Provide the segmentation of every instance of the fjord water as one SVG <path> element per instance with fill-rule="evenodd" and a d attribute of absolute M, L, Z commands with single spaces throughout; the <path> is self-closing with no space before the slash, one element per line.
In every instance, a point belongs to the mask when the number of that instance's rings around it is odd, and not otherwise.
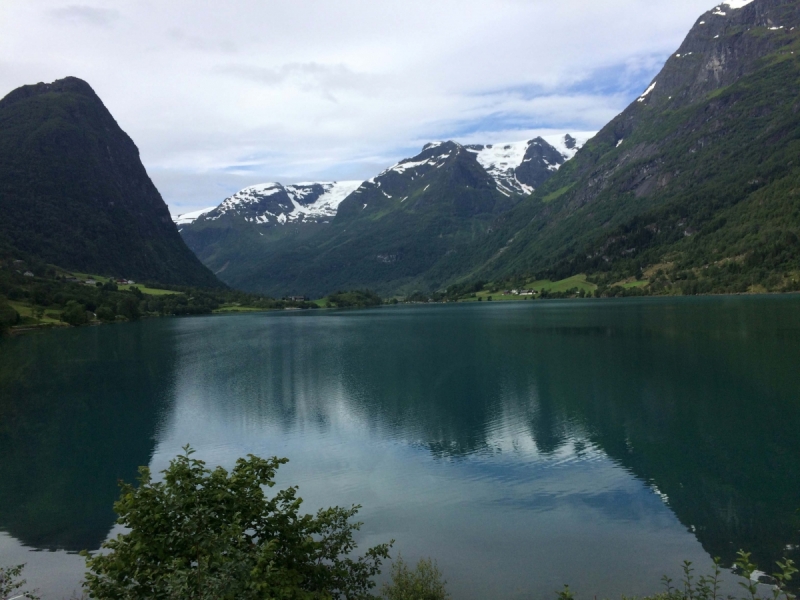
<path fill-rule="evenodd" d="M 747 548 L 763 564 L 797 554 L 800 495 L 800 298 L 787 296 L 491 303 L 161 319 L 0 340 L 0 564 L 28 562 L 27 578 L 50 597 L 68 596 L 79 584 L 83 561 L 74 551 L 97 548 L 113 528 L 117 479 L 133 480 L 139 464 L 161 469 L 189 442 L 208 463 L 228 466 L 247 453 L 291 458 L 278 474 L 278 486 L 299 485 L 308 512 L 323 506 L 361 504 L 360 548 L 393 538 L 405 558 L 436 557 L 455 598 L 546 598 L 567 582 L 583 597 L 658 592 L 661 574 L 676 575 L 684 558 L 704 570 L 717 555 L 729 566 L 738 547 Z"/>

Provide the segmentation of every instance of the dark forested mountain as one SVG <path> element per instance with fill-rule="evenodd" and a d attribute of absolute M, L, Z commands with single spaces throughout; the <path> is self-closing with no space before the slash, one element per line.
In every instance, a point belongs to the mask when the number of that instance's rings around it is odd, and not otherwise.
<path fill-rule="evenodd" d="M 211 272 L 199 262 L 182 240 L 159 193 L 145 171 L 134 143 L 122 130 L 90 86 L 80 79 L 70 77 L 50 83 L 24 86 L 13 91 L 0 101 L 0 251 L 11 255 L 18 254 L 73 270 L 175 284 L 214 286 L 221 285 Z"/>
<path fill-rule="evenodd" d="M 369 287 L 385 293 L 435 287 L 443 281 L 435 266 L 445 257 L 486 236 L 495 218 L 513 208 L 523 197 L 554 174 L 592 134 L 570 134 L 507 144 L 465 146 L 451 141 L 427 144 L 418 155 L 399 162 L 368 181 L 292 185 L 264 184 L 243 189 L 212 210 L 176 219 L 183 237 L 200 258 L 231 286 L 278 294 L 294 293 L 323 294 L 342 288 Z"/>
<path fill-rule="evenodd" d="M 800 269 L 800 31 L 800 3 L 796 0 L 741 0 L 721 4 L 700 17 L 686 38 L 642 95 L 584 146 L 579 153 L 533 194 L 495 222 L 496 233 L 474 248 L 467 262 L 477 266 L 466 275 L 499 278 L 516 274 L 564 276 L 582 272 L 607 272 L 611 279 L 638 273 L 647 268 L 662 267 L 669 277 L 707 279 L 696 291 L 744 291 L 754 284 L 782 290 L 788 275 Z"/>

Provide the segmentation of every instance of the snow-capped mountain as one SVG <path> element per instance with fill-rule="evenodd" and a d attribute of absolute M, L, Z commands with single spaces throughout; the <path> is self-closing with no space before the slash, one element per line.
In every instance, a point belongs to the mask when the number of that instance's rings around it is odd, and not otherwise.
<path fill-rule="evenodd" d="M 483 170 L 495 181 L 497 190 L 506 196 L 530 194 L 563 164 L 574 156 L 581 147 L 593 136 L 594 132 L 579 132 L 579 133 L 538 137 L 531 140 L 481 145 L 462 145 L 451 141 L 445 142 L 439 141 L 426 144 L 419 155 L 403 160 L 363 183 L 355 193 L 363 193 L 372 186 L 381 187 L 383 178 L 391 175 L 403 175 L 410 182 L 417 180 L 432 170 L 442 168 L 452 156 L 461 151 L 472 153 Z M 393 197 L 384 189 L 383 194 L 388 198 Z"/>
<path fill-rule="evenodd" d="M 386 215 L 388 211 L 425 211 L 435 207 L 442 209 L 447 205 L 462 216 L 498 212 L 511 207 L 518 197 L 511 201 L 511 195 L 499 189 L 495 180 L 477 161 L 475 154 L 462 145 L 452 141 L 427 143 L 418 155 L 405 159 L 386 169 L 376 176 L 364 182 L 341 204 L 338 219 L 350 219 L 361 213 Z"/>
<path fill-rule="evenodd" d="M 593 136 L 594 132 L 582 132 L 572 134 L 538 137 L 532 140 L 484 145 L 470 145 L 465 147 L 470 151 L 476 153 L 478 161 L 497 183 L 498 190 L 506 194 L 530 194 L 566 161 L 573 157 L 578 150 Z"/>
<path fill-rule="evenodd" d="M 363 193 L 370 187 L 380 187 L 383 179 L 389 175 L 406 177 L 410 183 L 426 174 L 429 170 L 441 168 L 454 152 L 465 150 L 474 155 L 478 163 L 495 182 L 497 190 L 506 196 L 530 194 L 578 151 L 593 134 L 588 131 L 570 134 L 538 137 L 532 140 L 480 145 L 462 145 L 455 142 L 433 142 L 425 145 L 421 153 L 413 158 L 404 159 L 367 181 L 309 182 L 285 185 L 275 182 L 254 185 L 243 189 L 224 200 L 220 205 L 178 215 L 172 219 L 180 227 L 197 223 L 215 221 L 227 217 L 258 225 L 283 225 L 289 223 L 328 222 L 335 216 L 342 201 L 352 193 Z M 392 197 L 384 190 L 387 199 Z"/>
<path fill-rule="evenodd" d="M 342 181 L 340 182 L 304 182 L 285 186 L 276 182 L 254 185 L 243 189 L 224 200 L 219 206 L 180 215 L 174 219 L 178 226 L 240 217 L 244 222 L 265 225 L 282 225 L 287 223 L 326 222 L 335 216 L 340 203 L 363 182 L 359 181 Z"/>
<path fill-rule="evenodd" d="M 271 293 L 283 293 L 295 290 L 316 293 L 332 287 L 355 285 L 357 273 L 373 273 L 377 264 L 400 279 L 423 271 L 469 244 L 490 234 L 496 220 L 522 202 L 526 196 L 548 180 L 592 135 L 576 133 L 502 144 L 465 145 L 452 141 L 428 142 L 416 156 L 401 160 L 366 181 L 292 184 L 268 183 L 248 187 L 227 198 L 211 211 L 196 211 L 178 218 L 181 235 L 191 249 L 225 282 L 235 287 Z M 305 272 L 314 263 L 313 275 Z"/>

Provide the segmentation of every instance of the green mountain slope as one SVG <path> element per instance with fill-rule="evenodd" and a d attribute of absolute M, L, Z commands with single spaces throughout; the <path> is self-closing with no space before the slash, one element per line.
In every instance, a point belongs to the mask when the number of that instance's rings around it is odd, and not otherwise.
<path fill-rule="evenodd" d="M 339 205 L 335 218 L 329 223 L 298 223 L 256 228 L 240 221 L 237 225 L 212 213 L 183 228 L 182 235 L 203 260 L 231 286 L 272 294 L 298 294 L 323 295 L 335 290 L 368 287 L 387 294 L 423 285 L 426 272 L 449 253 L 485 235 L 495 217 L 513 207 L 520 197 L 499 191 L 496 180 L 477 162 L 476 154 L 453 141 L 427 145 L 419 155 L 403 161 L 360 186 Z"/>
<path fill-rule="evenodd" d="M 582 272 L 608 273 L 607 282 L 663 264 L 669 277 L 707 280 L 692 291 L 743 291 L 756 284 L 772 289 L 791 289 L 791 272 L 800 268 L 800 32 L 800 1 L 757 0 L 737 10 L 723 4 L 703 15 L 645 93 L 601 131 L 549 181 L 497 222 L 497 232 L 475 247 L 461 263 L 446 266 L 451 271 L 464 270 L 466 278 L 502 278 L 520 274 L 562 277 Z"/>
<path fill-rule="evenodd" d="M 166 206 L 142 165 L 135 144 L 122 130 L 88 84 L 73 76 L 48 84 L 29 85 L 16 89 L 0 101 L 0 251 L 8 255 L 22 255 L 73 270 L 174 284 L 218 287 L 219 281 L 189 250 L 175 228 Z"/>

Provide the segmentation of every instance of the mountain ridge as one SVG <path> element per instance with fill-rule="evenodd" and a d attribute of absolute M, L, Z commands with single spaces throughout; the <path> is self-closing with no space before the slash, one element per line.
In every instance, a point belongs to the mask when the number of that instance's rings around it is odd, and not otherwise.
<path fill-rule="evenodd" d="M 362 183 L 350 182 L 350 193 L 337 203 L 335 216 L 305 221 L 291 218 L 292 208 L 280 192 L 290 187 L 275 183 L 251 186 L 224 200 L 216 209 L 196 216 L 191 223 L 181 223 L 181 235 L 202 260 L 231 285 L 280 295 L 302 293 L 322 294 L 348 287 L 371 287 L 386 293 L 395 285 L 408 286 L 433 262 L 480 231 L 485 231 L 489 220 L 514 206 L 526 191 L 550 177 L 592 134 L 580 133 L 547 137 L 562 150 L 558 150 L 542 137 L 522 142 L 466 146 L 452 141 L 429 142 L 417 155 L 403 159 Z M 257 189 L 269 191 L 272 211 L 256 197 L 250 204 L 256 212 L 224 216 L 244 198 L 250 198 Z M 413 232 L 405 241 L 397 236 L 404 230 Z M 358 247 L 367 252 L 359 257 Z"/>

